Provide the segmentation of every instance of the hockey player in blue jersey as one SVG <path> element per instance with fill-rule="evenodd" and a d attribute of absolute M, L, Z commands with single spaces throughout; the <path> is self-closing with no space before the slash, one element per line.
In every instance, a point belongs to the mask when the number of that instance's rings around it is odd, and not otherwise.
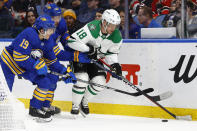
<path fill-rule="evenodd" d="M 67 27 L 66 22 L 61 16 L 62 13 L 60 8 L 55 4 L 54 3 L 52 4 L 47 4 L 44 8 L 43 10 L 45 14 L 50 15 L 55 23 L 56 28 L 55 33 L 51 36 L 54 41 L 54 47 L 53 47 L 55 54 L 59 61 L 74 61 L 84 63 L 90 63 L 90 59 L 88 59 L 87 54 L 83 53 L 78 52 L 80 51 L 75 51 L 69 48 L 65 48 L 67 43 L 67 39 L 71 36 L 69 36 Z M 44 103 L 44 107 L 43 109 L 48 112 L 51 112 L 51 114 L 57 114 L 61 112 L 60 108 L 51 105 L 52 102 L 54 97 L 54 91 L 56 90 L 57 86 L 57 82 L 59 77 L 55 75 L 50 75 L 52 76 L 54 81 L 51 83 L 53 88 L 52 88 L 49 90 L 50 94 L 47 98 Z M 58 42 L 61 42 L 64 47 L 65 50 L 60 50 L 59 45 L 58 47 Z"/>
<path fill-rule="evenodd" d="M 36 89 L 34 90 L 33 97 L 30 101 L 30 105 L 29 114 L 34 117 L 35 117 L 39 120 L 47 121 L 47 122 L 52 120 L 51 113 L 43 110 L 44 103 L 50 92 L 48 92 L 52 87 L 51 81 L 53 81 L 52 77 L 47 72 L 47 68 L 45 60 L 50 70 L 64 74 L 68 74 L 70 77 L 64 79 L 65 83 L 75 83 L 76 81 L 75 75 L 71 72 L 67 70 L 67 68 L 60 64 L 55 55 L 53 51 L 53 41 L 50 36 L 54 33 L 55 30 L 54 21 L 52 21 L 50 16 L 44 15 L 37 18 L 35 23 L 33 26 L 26 29 L 16 37 L 14 41 L 8 46 L 3 49 L 1 56 L 1 65 L 5 78 L 10 90 L 12 90 L 13 80 L 14 82 L 14 76 L 17 75 L 21 76 L 28 80 L 37 85 Z M 35 51 L 35 50 L 39 50 L 42 54 L 42 59 L 36 59 L 31 56 L 31 53 Z"/>

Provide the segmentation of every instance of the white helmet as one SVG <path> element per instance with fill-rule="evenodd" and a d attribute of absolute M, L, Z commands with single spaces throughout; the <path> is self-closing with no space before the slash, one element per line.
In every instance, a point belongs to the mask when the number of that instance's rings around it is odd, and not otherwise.
<path fill-rule="evenodd" d="M 117 11 L 113 9 L 107 9 L 107 11 L 106 9 L 102 15 L 102 20 L 106 20 L 107 22 L 115 25 L 119 25 L 121 21 L 120 17 Z"/>

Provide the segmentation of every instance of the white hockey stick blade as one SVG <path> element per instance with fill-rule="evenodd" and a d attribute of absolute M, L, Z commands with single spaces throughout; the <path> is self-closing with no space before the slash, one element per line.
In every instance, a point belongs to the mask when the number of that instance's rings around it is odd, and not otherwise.
<path fill-rule="evenodd" d="M 170 91 L 166 91 L 168 92 L 165 92 L 159 95 L 160 96 L 160 100 L 164 100 L 169 98 L 174 94 Z"/>
<path fill-rule="evenodd" d="M 184 116 L 176 116 L 176 119 L 179 120 L 183 120 L 192 121 L 192 119 L 191 115 L 188 115 Z"/>

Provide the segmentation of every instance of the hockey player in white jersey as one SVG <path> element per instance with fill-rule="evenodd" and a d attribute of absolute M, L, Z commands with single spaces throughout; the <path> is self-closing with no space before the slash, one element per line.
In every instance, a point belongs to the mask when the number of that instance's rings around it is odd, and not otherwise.
<path fill-rule="evenodd" d="M 97 59 L 105 56 L 106 62 L 112 66 L 115 70 L 117 75 L 122 75 L 121 67 L 119 63 L 118 62 L 118 55 L 122 42 L 122 37 L 120 32 L 117 28 L 121 21 L 118 12 L 112 9 L 107 9 L 109 10 L 105 10 L 102 16 L 102 20 L 95 20 L 85 25 L 85 26 L 74 33 L 73 33 L 71 37 L 68 41 L 68 46 L 73 49 L 82 52 L 87 52 L 89 57 L 92 59 Z M 79 114 L 79 110 L 80 111 L 84 114 L 89 114 L 89 112 L 88 101 L 93 97 L 103 90 L 103 89 L 104 88 L 91 85 L 88 85 L 84 83 L 78 81 L 73 87 L 72 92 L 72 107 L 71 114 L 75 115 Z M 76 77 L 85 81 L 88 81 L 99 84 L 104 85 L 106 84 L 106 75 L 105 71 L 101 69 L 94 64 L 93 63 L 89 63 L 83 64 L 85 63 L 74 62 L 73 64 L 74 70 Z"/>

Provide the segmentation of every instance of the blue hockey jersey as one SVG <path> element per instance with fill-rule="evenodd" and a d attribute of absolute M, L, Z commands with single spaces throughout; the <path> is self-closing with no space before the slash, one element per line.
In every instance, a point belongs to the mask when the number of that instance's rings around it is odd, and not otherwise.
<path fill-rule="evenodd" d="M 6 46 L 2 52 L 1 57 L 1 58 L 11 70 L 14 74 L 21 74 L 28 70 L 28 71 L 33 70 L 34 67 L 32 66 L 34 65 L 36 61 L 35 59 L 31 57 L 31 51 L 34 50 L 39 50 L 43 52 L 43 56 L 46 61 L 47 65 L 53 70 L 59 72 L 61 72 L 63 65 L 62 65 L 58 62 L 54 52 L 53 50 L 54 44 L 53 45 L 54 42 L 51 37 L 48 39 L 52 39 L 50 40 L 40 40 L 37 32 L 35 28 L 30 27 L 26 29 L 16 37 L 14 41 L 7 47 Z"/>

